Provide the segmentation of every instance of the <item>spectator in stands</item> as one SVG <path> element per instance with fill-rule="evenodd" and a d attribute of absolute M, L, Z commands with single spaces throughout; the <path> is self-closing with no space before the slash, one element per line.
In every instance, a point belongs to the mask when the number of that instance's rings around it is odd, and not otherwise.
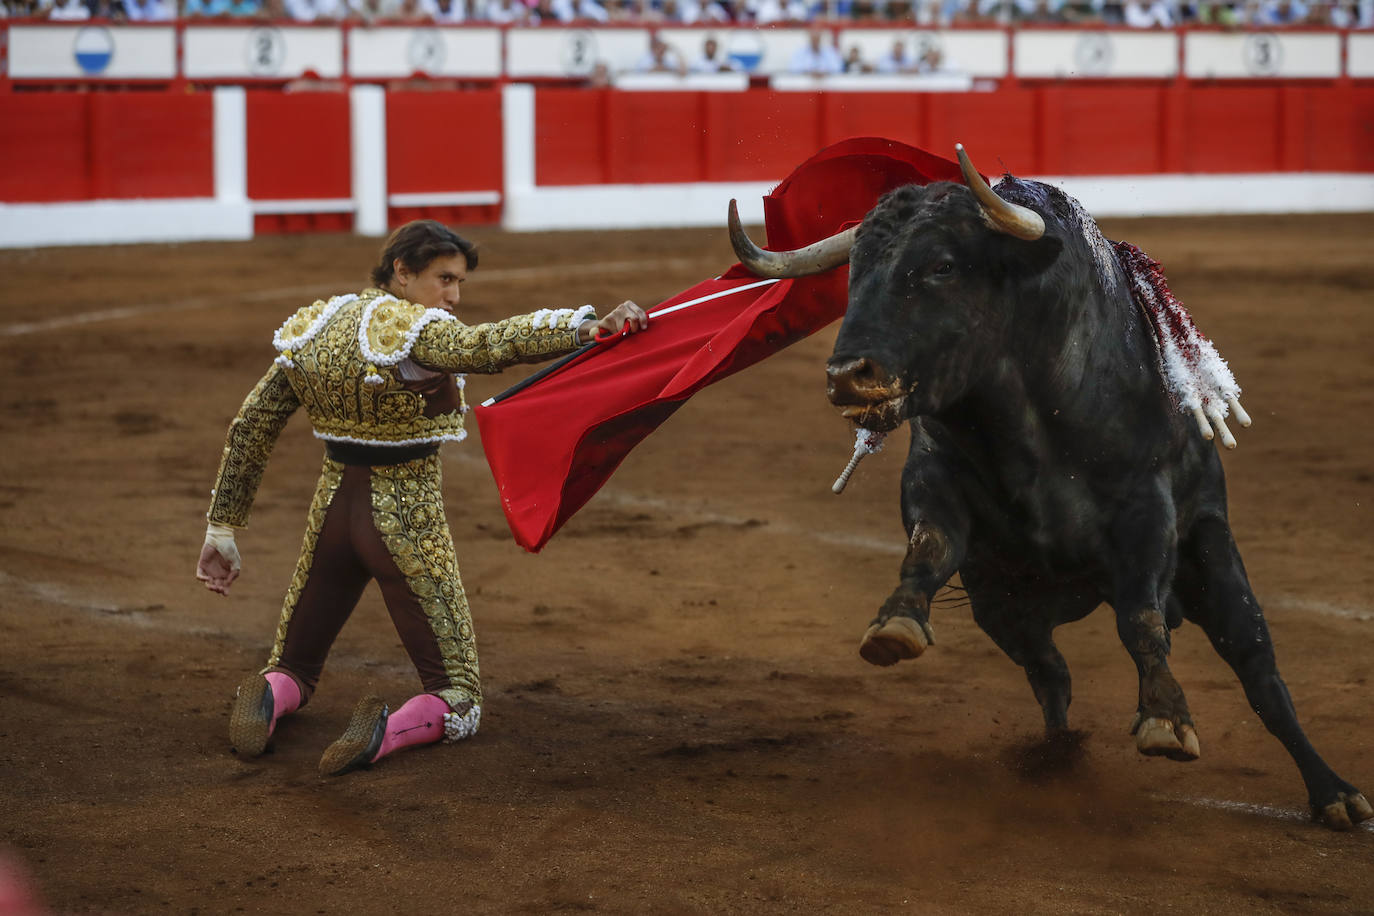
<path fill-rule="evenodd" d="M 390 3 L 386 0 L 346 0 L 346 18 L 358 20 L 365 24 L 369 25 L 379 20 L 390 19 L 389 10 Z"/>
<path fill-rule="evenodd" d="M 753 22 L 758 25 L 765 25 L 776 22 L 804 22 L 810 20 L 810 11 L 804 0 L 747 0 Z M 837 66 L 841 60 L 837 50 L 835 56 Z"/>
<path fill-rule="evenodd" d="M 677 0 L 681 23 L 691 25 L 699 23 L 725 23 L 731 20 L 730 14 L 724 6 L 715 0 Z"/>
<path fill-rule="evenodd" d="M 713 73 L 734 71 L 738 69 L 737 64 L 721 51 L 719 43 L 716 37 L 708 34 L 703 43 L 702 52 L 690 65 L 690 71 L 694 73 Z"/>
<path fill-rule="evenodd" d="M 169 21 L 177 18 L 177 9 L 174 0 L 123 0 L 123 6 L 128 20 L 134 22 Z"/>
<path fill-rule="evenodd" d="M 489 21 L 500 25 L 513 24 L 525 24 L 529 19 L 530 9 L 520 0 L 488 0 L 485 9 L 485 18 Z"/>
<path fill-rule="evenodd" d="M 1025 20 L 1033 16 L 1036 8 L 1037 0 L 976 0 L 973 10 L 977 18 L 992 20 L 1006 24 L 1019 20 Z"/>
<path fill-rule="evenodd" d="M 1330 26 L 1345 29 L 1355 29 L 1370 28 L 1374 23 L 1374 2 L 1367 2 L 1362 3 L 1358 0 L 1337 0 L 1326 12 L 1327 20 Z"/>
<path fill-rule="evenodd" d="M 1250 24 L 1257 26 L 1272 28 L 1303 24 L 1309 19 L 1309 9 L 1305 4 L 1296 0 L 1267 0 L 1256 4 Z"/>
<path fill-rule="evenodd" d="M 85 0 L 91 19 L 116 22 L 127 22 L 127 14 L 123 0 Z"/>
<path fill-rule="evenodd" d="M 554 0 L 534 0 L 529 12 L 528 25 L 539 25 L 543 24 L 554 25 L 570 22 L 574 12 L 569 4 L 559 4 L 556 9 Z"/>
<path fill-rule="evenodd" d="M 419 0 L 418 9 L 423 16 L 436 23 L 443 24 L 455 24 L 464 22 L 468 19 L 467 0 Z"/>
<path fill-rule="evenodd" d="M 557 0 L 558 3 L 565 4 L 571 11 L 571 21 L 604 23 L 610 21 L 610 15 L 604 6 L 595 0 Z"/>
<path fill-rule="evenodd" d="M 1033 8 L 1024 21 L 1036 23 L 1055 24 L 1061 24 L 1073 21 L 1067 12 L 1064 0 L 1036 0 Z"/>
<path fill-rule="evenodd" d="M 873 72 L 873 68 L 864 59 L 859 45 L 853 44 L 843 58 L 843 72 L 848 74 Z"/>
<path fill-rule="evenodd" d="M 796 50 L 790 62 L 789 72 L 796 74 L 808 74 L 816 76 L 841 72 L 843 68 L 843 60 L 834 44 L 833 37 L 829 31 L 820 27 L 812 27 L 808 35 L 807 44 Z"/>
<path fill-rule="evenodd" d="M 285 0 L 284 6 L 287 13 L 293 20 L 300 22 L 329 21 L 339 21 L 349 18 L 350 10 L 345 0 Z"/>
<path fill-rule="evenodd" d="M 91 19 L 91 11 L 82 0 L 57 0 L 49 12 L 47 18 L 56 21 L 78 21 Z"/>
<path fill-rule="evenodd" d="M 183 0 L 182 16 L 192 18 L 196 17 L 219 18 L 254 18 L 268 13 L 261 0 Z M 284 17 L 284 11 L 278 10 Z"/>
<path fill-rule="evenodd" d="M 970 18 L 970 0 L 918 0 L 914 10 L 914 18 L 918 25 L 927 26 L 949 27 L 955 21 Z"/>
<path fill-rule="evenodd" d="M 678 52 L 666 43 L 657 33 L 652 33 L 650 40 L 650 47 L 635 64 L 634 71 L 638 73 L 676 73 L 681 75 L 686 73 L 686 66 Z"/>
<path fill-rule="evenodd" d="M 607 88 L 613 86 L 613 75 L 609 66 L 605 61 L 598 60 L 581 85 L 587 88 Z"/>
<path fill-rule="evenodd" d="M 877 72 L 888 74 L 913 73 L 917 71 L 918 64 L 914 57 L 908 53 L 905 39 L 898 38 L 894 40 L 888 53 L 879 58 L 875 66 Z"/>
<path fill-rule="evenodd" d="M 1168 28 L 1174 25 L 1174 15 L 1167 0 L 1127 0 L 1123 5 L 1123 14 L 1125 25 L 1134 28 Z"/>

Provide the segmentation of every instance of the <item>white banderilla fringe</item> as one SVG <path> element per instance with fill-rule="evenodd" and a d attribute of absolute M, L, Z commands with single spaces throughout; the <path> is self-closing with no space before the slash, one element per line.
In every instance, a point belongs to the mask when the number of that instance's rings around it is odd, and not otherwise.
<path fill-rule="evenodd" d="M 867 455 L 880 451 L 884 445 L 886 433 L 866 429 L 861 427 L 856 429 L 856 440 L 853 454 L 845 468 L 832 486 L 832 491 L 836 494 L 842 493 L 850 477 L 860 461 Z"/>

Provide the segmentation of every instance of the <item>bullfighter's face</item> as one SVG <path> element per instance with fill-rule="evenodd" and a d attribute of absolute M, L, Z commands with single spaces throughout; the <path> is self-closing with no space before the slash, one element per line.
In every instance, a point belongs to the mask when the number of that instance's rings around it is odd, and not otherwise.
<path fill-rule="evenodd" d="M 394 279 L 388 291 L 401 298 L 418 305 L 453 312 L 460 301 L 460 284 L 466 280 L 468 272 L 465 253 L 459 252 L 451 255 L 437 257 L 418 273 L 410 271 L 399 258 L 394 263 Z"/>

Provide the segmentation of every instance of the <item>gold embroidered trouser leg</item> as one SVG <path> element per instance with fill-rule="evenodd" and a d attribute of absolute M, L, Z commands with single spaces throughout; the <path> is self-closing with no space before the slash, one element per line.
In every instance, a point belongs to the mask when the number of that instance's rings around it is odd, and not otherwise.
<path fill-rule="evenodd" d="M 326 458 L 307 517 L 307 524 L 297 565 L 285 595 L 273 647 L 265 671 L 277 670 L 292 676 L 302 688 L 302 703 L 307 702 L 317 684 L 329 649 L 360 597 L 368 578 L 365 572 L 348 569 L 331 569 L 332 575 L 315 575 L 317 567 L 334 568 L 331 545 L 338 545 L 340 527 L 346 527 L 347 518 L 331 516 L 330 510 L 343 478 L 344 465 Z M 320 546 L 327 524 L 330 535 L 322 552 Z"/>
<path fill-rule="evenodd" d="M 481 703 L 480 681 L 472 623 L 443 509 L 439 458 L 435 455 L 398 466 L 346 466 L 327 460 L 311 511 L 301 557 L 285 601 L 269 668 L 284 671 L 300 681 L 305 697 L 316 687 L 331 645 L 351 613 L 369 579 L 376 578 L 394 624 L 427 692 L 440 696 L 453 707 Z"/>
<path fill-rule="evenodd" d="M 474 630 L 466 595 L 460 578 L 454 546 L 443 508 L 441 462 L 437 454 L 404 464 L 372 468 L 371 496 L 372 520 L 391 561 L 373 564 L 373 569 L 396 626 L 428 692 L 437 694 L 455 708 L 466 703 L 481 705 L 480 679 Z"/>

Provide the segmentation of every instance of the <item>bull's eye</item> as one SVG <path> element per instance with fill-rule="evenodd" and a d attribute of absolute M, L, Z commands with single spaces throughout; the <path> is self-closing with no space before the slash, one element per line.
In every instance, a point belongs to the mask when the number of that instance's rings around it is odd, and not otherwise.
<path fill-rule="evenodd" d="M 954 271 L 954 264 L 950 261 L 941 261 L 935 268 L 933 273 L 938 276 L 950 276 Z"/>

